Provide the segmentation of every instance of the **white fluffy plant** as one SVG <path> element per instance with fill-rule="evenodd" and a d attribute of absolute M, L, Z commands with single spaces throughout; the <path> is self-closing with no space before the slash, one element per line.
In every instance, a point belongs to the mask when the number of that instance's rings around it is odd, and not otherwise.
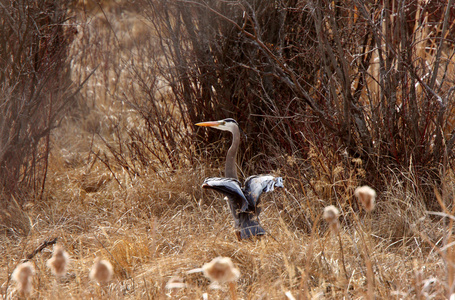
<path fill-rule="evenodd" d="M 11 275 L 11 279 L 16 283 L 16 290 L 20 296 L 25 297 L 30 296 L 33 290 L 33 278 L 35 274 L 35 269 L 33 264 L 29 261 L 27 261 L 18 265 Z"/>
<path fill-rule="evenodd" d="M 234 265 L 232 261 L 229 257 L 216 257 L 210 262 L 203 265 L 202 268 L 194 269 L 187 273 L 203 272 L 204 276 L 212 281 L 212 287 L 216 286 L 219 284 L 229 284 L 229 291 L 231 295 L 231 299 L 237 299 L 236 288 L 237 290 L 236 283 L 240 276 L 240 272 Z"/>
<path fill-rule="evenodd" d="M 110 281 L 113 275 L 113 269 L 112 265 L 109 261 L 100 259 L 101 258 L 97 258 L 90 272 L 89 277 L 90 279 L 95 281 L 99 283 L 100 285 L 104 285 Z"/>
<path fill-rule="evenodd" d="M 51 271 L 53 275 L 58 277 L 62 277 L 67 274 L 66 273 L 70 258 L 68 254 L 64 249 L 63 247 L 59 245 L 55 245 L 53 250 L 53 254 L 51 258 L 47 261 L 46 265 Z"/>

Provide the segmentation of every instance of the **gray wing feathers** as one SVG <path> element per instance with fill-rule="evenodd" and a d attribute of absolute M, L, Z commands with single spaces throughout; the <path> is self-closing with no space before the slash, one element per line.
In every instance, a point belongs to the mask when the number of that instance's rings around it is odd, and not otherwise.
<path fill-rule="evenodd" d="M 267 232 L 259 225 L 258 217 L 260 212 L 258 205 L 260 197 L 262 193 L 272 191 L 276 188 L 283 188 L 283 179 L 280 177 L 276 177 L 269 175 L 255 175 L 246 179 L 244 188 L 242 189 L 239 181 L 232 178 L 219 178 L 215 177 L 205 179 L 202 187 L 214 190 L 227 196 L 228 203 L 235 221 L 235 227 L 239 230 L 240 238 L 243 239 L 249 238 L 253 236 L 263 235 Z"/>
<path fill-rule="evenodd" d="M 269 175 L 254 175 L 247 178 L 245 182 L 244 193 L 249 202 L 252 206 L 256 206 L 259 202 L 259 199 L 262 193 L 266 192 L 270 192 L 277 188 L 282 188 L 284 187 L 283 183 L 283 179 L 280 177 L 276 177 Z"/>
<path fill-rule="evenodd" d="M 227 196 L 232 200 L 238 199 L 241 202 L 238 208 L 241 211 L 246 211 L 248 207 L 248 202 L 241 188 L 238 180 L 231 178 L 222 178 L 214 177 L 205 179 L 204 184 L 203 182 L 202 188 L 207 188 L 212 189 L 221 193 Z"/>

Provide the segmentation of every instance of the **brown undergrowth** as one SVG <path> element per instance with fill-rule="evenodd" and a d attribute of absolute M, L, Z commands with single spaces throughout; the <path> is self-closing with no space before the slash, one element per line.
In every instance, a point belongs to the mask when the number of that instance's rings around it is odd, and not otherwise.
<path fill-rule="evenodd" d="M 417 293 L 442 299 L 447 292 L 445 262 L 443 252 L 444 225 L 439 218 L 433 219 L 420 207 L 405 207 L 408 199 L 417 195 L 390 185 L 390 194 L 379 194 L 376 209 L 369 215 L 346 206 L 341 211 L 340 241 L 343 248 L 344 268 L 341 263 L 337 238 L 325 229 L 321 219 L 322 209 L 328 203 L 315 197 L 311 192 L 306 195 L 292 193 L 290 189 L 264 197 L 262 224 L 269 234 L 263 238 L 249 241 L 237 241 L 234 234 L 228 208 L 218 195 L 203 194 L 198 183 L 207 175 L 205 170 L 183 170 L 173 174 L 166 180 L 154 175 L 129 181 L 128 176 L 124 176 L 124 190 L 114 180 L 106 181 L 97 192 L 87 192 L 82 189 L 78 174 L 81 170 L 52 168 L 55 172 L 51 178 L 46 202 L 29 204 L 23 212 L 30 223 L 30 230 L 27 236 L 12 235 L 2 237 L 2 264 L 8 269 L 0 275 L 4 283 L 16 265 L 42 241 L 51 237 L 59 237 L 58 242 L 72 255 L 67 275 L 57 282 L 45 265 L 51 254 L 51 249 L 46 249 L 31 260 L 36 267 L 36 277 L 34 281 L 34 297 L 50 299 L 69 295 L 74 298 L 98 297 L 140 299 L 144 298 L 163 299 L 171 295 L 177 298 L 201 298 L 204 292 L 215 298 L 228 297 L 228 290 L 208 290 L 209 282 L 200 275 L 186 273 L 219 256 L 230 257 L 241 274 L 237 289 L 238 296 L 245 299 L 282 298 L 287 291 L 305 298 L 367 297 L 369 292 L 381 298 L 415 298 Z M 114 268 L 114 279 L 104 288 L 88 280 L 88 273 L 97 256 L 111 261 Z M 175 276 L 183 278 L 186 288 L 167 290 L 165 284 Z M 98 176 L 109 176 L 109 170 L 100 167 Z M 14 295 L 12 285 L 3 295 Z M 286 185 L 292 187 L 292 179 L 285 178 Z M 373 283 L 372 287 L 367 285 L 370 275 Z M 371 264 L 371 274 L 366 264 L 368 260 Z M 297 206 L 294 197 L 301 203 Z"/>

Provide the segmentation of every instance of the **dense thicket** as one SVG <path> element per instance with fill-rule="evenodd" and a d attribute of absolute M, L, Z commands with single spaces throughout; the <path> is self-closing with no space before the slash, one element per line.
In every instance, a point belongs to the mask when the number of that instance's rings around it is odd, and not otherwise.
<path fill-rule="evenodd" d="M 429 1 L 266 1 L 242 0 L 238 1 L 154 1 L 148 2 L 150 18 L 159 34 L 166 67 L 162 75 L 170 82 L 174 100 L 181 108 L 182 116 L 189 131 L 197 121 L 235 117 L 251 138 L 244 145 L 243 167 L 251 169 L 251 159 L 258 156 L 271 158 L 256 166 L 269 170 L 282 163 L 285 156 L 305 158 L 310 149 L 314 149 L 349 168 L 353 158 L 361 158 L 369 184 L 382 182 L 390 170 L 411 170 L 422 183 L 438 181 L 442 163 L 452 157 L 455 138 L 453 120 L 454 53 L 453 28 L 455 10 L 451 2 Z M 206 143 L 220 138 L 218 132 L 199 132 Z"/>
<path fill-rule="evenodd" d="M 70 26 L 64 27 L 67 17 L 66 9 L 67 1 L 36 1 L 18 0 L 18 1 L 0 1 L 0 165 L 0 194 L 7 199 L 20 193 L 39 193 L 44 185 L 49 149 L 49 133 L 57 124 L 63 114 L 64 110 L 72 99 L 67 67 L 67 49 L 74 34 Z M 18 202 L 24 197 L 16 197 Z"/>

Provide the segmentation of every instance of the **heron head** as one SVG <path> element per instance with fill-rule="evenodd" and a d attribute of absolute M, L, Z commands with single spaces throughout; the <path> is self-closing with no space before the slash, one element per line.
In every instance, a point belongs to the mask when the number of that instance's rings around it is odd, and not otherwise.
<path fill-rule="evenodd" d="M 196 123 L 195 125 L 205 127 L 211 127 L 219 130 L 233 132 L 235 128 L 239 128 L 238 124 L 234 119 L 230 118 L 226 118 L 226 119 L 216 121 L 212 121 Z"/>

